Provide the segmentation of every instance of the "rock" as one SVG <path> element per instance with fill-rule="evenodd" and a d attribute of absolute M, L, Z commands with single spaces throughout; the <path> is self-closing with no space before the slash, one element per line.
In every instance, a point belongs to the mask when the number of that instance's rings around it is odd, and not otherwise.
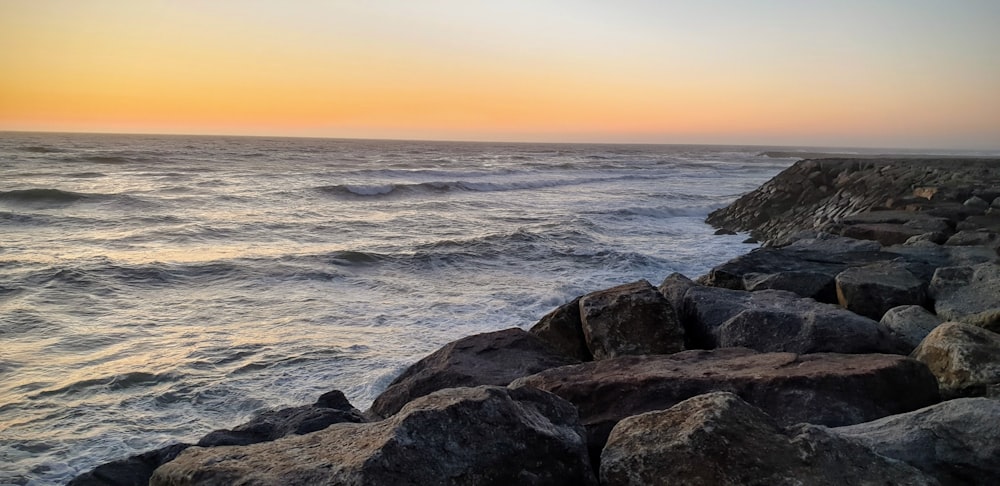
<path fill-rule="evenodd" d="M 937 216 L 945 218 L 949 226 L 972 213 L 984 213 L 959 204 L 977 192 L 984 195 L 1000 186 L 1000 160 L 980 158 L 847 158 L 806 159 L 797 162 L 757 189 L 742 196 L 732 204 L 710 214 L 706 221 L 716 227 L 739 231 L 750 231 L 753 237 L 771 243 L 781 243 L 794 233 L 801 230 L 844 231 L 844 235 L 876 240 L 886 244 L 904 243 L 908 238 L 930 231 L 916 226 L 925 224 L 909 222 Z M 876 213 L 887 205 L 904 207 L 914 215 L 904 222 L 842 224 L 843 218 L 852 218 L 860 213 Z M 913 195 L 924 196 L 918 199 L 911 199 Z M 814 179 L 809 175 L 819 172 Z"/>
<path fill-rule="evenodd" d="M 567 356 L 580 361 L 589 361 L 593 359 L 587 345 L 583 332 L 580 317 L 580 309 L 579 302 L 580 298 L 577 298 L 559 307 L 543 317 L 528 331 L 558 351 Z"/>
<path fill-rule="evenodd" d="M 792 291 L 803 297 L 807 297 L 828 303 L 836 303 L 834 277 L 848 267 L 867 264 L 892 257 L 888 255 L 883 256 L 878 252 L 882 245 L 872 241 L 864 241 L 824 234 L 793 234 L 794 242 L 782 248 L 761 248 L 713 268 L 703 281 L 707 285 L 731 289 L 755 291 L 768 289 Z"/>
<path fill-rule="evenodd" d="M 928 232 L 908 238 L 904 243 L 904 245 L 911 245 L 923 242 L 930 242 L 938 245 L 943 244 L 947 241 L 948 237 L 945 233 L 937 232 Z"/>
<path fill-rule="evenodd" d="M 378 417 L 388 417 L 396 413 L 407 403 L 419 397 L 444 388 L 490 385 L 504 386 L 516 378 L 532 374 L 550 368 L 575 363 L 575 361 L 558 353 L 532 334 L 517 328 L 470 336 L 450 343 L 412 365 L 391 383 L 384 392 L 376 398 L 369 411 Z"/>
<path fill-rule="evenodd" d="M 595 360 L 625 355 L 664 354 L 680 351 L 684 345 L 684 332 L 669 301 L 648 282 L 643 280 L 588 294 L 580 299 L 580 311 L 582 327 L 587 344 Z"/>
<path fill-rule="evenodd" d="M 717 229 L 719 230 L 715 231 L 714 235 L 736 235 L 737 233 L 733 231 L 725 229 Z"/>
<path fill-rule="evenodd" d="M 172 460 L 183 451 L 192 445 L 188 444 L 174 444 L 162 448 L 150 451 L 124 459 L 103 464 L 88 472 L 77 476 L 69 482 L 66 486 L 143 486 L 147 485 L 155 469 Z"/>
<path fill-rule="evenodd" d="M 751 237 L 752 238 L 748 238 L 742 241 L 742 243 L 747 244 L 756 244 L 760 242 L 756 239 Z"/>
<path fill-rule="evenodd" d="M 886 327 L 895 335 L 908 345 L 914 348 L 935 328 L 943 322 L 940 318 L 918 305 L 903 305 L 888 310 L 883 316 L 880 323 Z"/>
<path fill-rule="evenodd" d="M 626 417 L 655 410 L 664 410 L 687 398 L 714 391 L 728 391 L 764 410 L 785 426 L 803 422 L 832 426 L 854 424 L 923 407 L 938 402 L 937 383 L 924 364 L 902 356 L 878 354 L 855 355 L 829 354 L 757 353 L 747 349 L 728 348 L 709 351 L 686 351 L 672 355 L 628 356 L 552 369 L 513 381 L 510 388 L 533 387 L 554 393 L 576 405 L 588 433 L 588 441 L 592 454 L 598 456 L 614 423 Z"/>
<path fill-rule="evenodd" d="M 887 417 L 870 422 L 833 429 L 836 433 L 860 441 L 882 455 L 905 462 L 937 478 L 942 484 L 961 485 L 1000 484 L 1000 420 L 1000 401 L 986 398 L 962 398 L 944 402 L 911 412 Z"/>
<path fill-rule="evenodd" d="M 983 263 L 968 267 L 941 267 L 935 272 L 930 284 L 929 293 L 935 300 L 934 308 L 937 315 L 946 320 L 965 322 L 1000 332 L 1000 265 L 993 263 Z"/>
<path fill-rule="evenodd" d="M 947 322 L 934 329 L 911 354 L 913 358 L 927 365 L 936 378 L 942 395 L 947 397 L 968 396 L 998 395 L 1000 391 L 1000 335 L 982 328 L 968 324 L 955 322 Z"/>
<path fill-rule="evenodd" d="M 572 405 L 548 393 L 526 388 L 511 390 L 490 386 L 441 390 L 413 401 L 391 418 L 380 422 L 360 424 L 339 424 L 315 433 L 242 447 L 192 448 L 154 472 L 150 485 L 281 484 L 352 485 L 510 485 L 596 485 L 596 479 L 587 457 L 583 431 Z"/>
<path fill-rule="evenodd" d="M 995 233 L 1000 233 L 1000 214 L 985 214 L 983 215 L 972 215 L 957 223 L 956 229 L 960 231 L 985 231 Z M 990 208 L 993 209 L 1000 209 L 1000 208 Z"/>
<path fill-rule="evenodd" d="M 800 297 L 790 292 L 773 290 L 747 292 L 698 286 L 688 289 L 679 315 L 689 337 L 689 347 L 707 349 L 722 347 L 745 347 L 760 351 L 864 353 L 878 352 L 893 353 L 904 353 L 910 349 L 879 323 L 835 306 Z"/>
<path fill-rule="evenodd" d="M 967 207 L 972 209 L 985 211 L 989 206 L 990 208 L 990 203 L 977 196 L 973 196 L 963 202 L 963 205 Z"/>
<path fill-rule="evenodd" d="M 677 311 L 683 306 L 684 296 L 688 289 L 697 285 L 696 283 L 682 274 L 674 272 L 666 277 L 658 288 L 661 294 L 666 298 L 673 308 Z"/>
<path fill-rule="evenodd" d="M 883 457 L 864 446 L 821 427 L 805 424 L 783 428 L 770 416 L 731 393 L 715 392 L 687 399 L 664 411 L 650 412 L 624 419 L 615 426 L 601 455 L 600 476 L 602 486 L 686 484 L 691 486 L 803 484 L 816 485 L 926 485 L 938 483 L 910 465 Z"/>
<path fill-rule="evenodd" d="M 891 308 L 903 305 L 923 305 L 926 300 L 926 283 L 916 277 L 901 262 L 881 262 L 865 266 L 850 268 L 837 275 L 836 282 L 838 301 L 841 306 L 853 312 L 874 319 L 880 319 Z"/>
<path fill-rule="evenodd" d="M 934 244 L 926 245 L 897 245 L 884 248 L 882 252 L 893 258 L 901 258 L 910 263 L 924 264 L 931 269 L 931 276 L 934 268 L 951 266 L 966 266 L 989 262 L 994 262 L 998 260 L 997 254 L 989 248 L 974 246 L 942 246 Z"/>
<path fill-rule="evenodd" d="M 300 435 L 321 430 L 333 424 L 346 422 L 359 423 L 366 421 L 362 414 L 350 404 L 342 392 L 336 390 L 323 394 L 315 405 L 297 407 L 265 412 L 257 416 L 250 421 L 238 426 L 231 430 L 217 430 L 206 435 L 196 444 L 201 447 L 236 445 L 245 445 L 274 440 L 289 435 Z"/>
<path fill-rule="evenodd" d="M 988 231 L 970 230 L 961 230 L 946 240 L 945 245 L 958 246 L 985 246 L 995 250 L 1000 248 L 1000 236 L 996 233 Z"/>
<path fill-rule="evenodd" d="M 858 224 L 845 227 L 842 231 L 841 235 L 852 238 L 876 241 L 885 246 L 900 244 L 905 243 L 908 239 L 927 233 L 926 229 L 909 227 L 903 224 L 889 223 L 871 223 L 869 224 Z"/>

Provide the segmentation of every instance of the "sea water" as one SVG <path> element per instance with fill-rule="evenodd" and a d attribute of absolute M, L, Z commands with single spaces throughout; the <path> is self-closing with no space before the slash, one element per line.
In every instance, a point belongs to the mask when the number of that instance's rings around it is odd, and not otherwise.
<path fill-rule="evenodd" d="M 339 388 L 362 410 L 407 366 L 444 344 L 467 335 L 513 327 L 528 328 L 544 314 L 580 294 L 642 279 L 656 284 L 673 271 L 696 277 L 715 265 L 749 250 L 745 235 L 717 236 L 703 221 L 708 213 L 765 182 L 795 159 L 761 157 L 762 147 L 465 143 L 272 138 L 0 133 L 0 484 L 59 484 L 96 465 L 180 441 L 193 442 L 214 429 L 233 427 L 263 410 L 312 403 L 321 393 Z"/>

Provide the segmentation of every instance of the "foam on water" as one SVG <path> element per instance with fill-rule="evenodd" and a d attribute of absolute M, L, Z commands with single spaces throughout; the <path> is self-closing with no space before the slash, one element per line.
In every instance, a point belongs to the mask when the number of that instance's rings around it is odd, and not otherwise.
<path fill-rule="evenodd" d="M 59 484 L 95 465 L 179 441 L 193 442 L 209 431 L 242 423 L 263 409 L 308 404 L 330 389 L 340 389 L 362 409 L 406 366 L 447 342 L 466 335 L 516 326 L 527 328 L 549 310 L 583 293 L 643 278 L 656 282 L 675 270 L 693 277 L 748 249 L 740 236 L 717 236 L 702 222 L 708 213 L 767 180 L 793 160 L 756 157 L 762 148 L 675 146 L 495 144 L 202 137 L 0 134 L 0 335 L 0 484 Z"/>

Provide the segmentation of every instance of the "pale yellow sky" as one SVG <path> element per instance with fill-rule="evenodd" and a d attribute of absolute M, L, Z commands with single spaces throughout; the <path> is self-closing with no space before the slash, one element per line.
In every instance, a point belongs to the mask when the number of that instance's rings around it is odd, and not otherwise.
<path fill-rule="evenodd" d="M 489 2 L 455 1 L 314 1 L 0 0 L 0 130 L 238 134 L 427 139 L 882 146 L 1000 149 L 1000 3 L 992 0 L 938 1 L 642 1 L 548 0 Z"/>

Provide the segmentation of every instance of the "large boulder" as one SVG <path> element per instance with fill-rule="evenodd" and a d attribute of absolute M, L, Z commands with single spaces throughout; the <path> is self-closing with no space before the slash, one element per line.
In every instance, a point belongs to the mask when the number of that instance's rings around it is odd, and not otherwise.
<path fill-rule="evenodd" d="M 378 418 L 388 417 L 399 411 L 406 403 L 440 389 L 456 387 L 472 387 L 482 385 L 506 385 L 516 378 L 532 374 L 550 368 L 571 364 L 576 361 L 556 351 L 534 335 L 518 328 L 469 336 L 450 343 L 412 365 L 393 381 L 374 401 L 368 412 Z"/>
<path fill-rule="evenodd" d="M 1000 401 L 986 398 L 962 398 L 944 402 L 912 412 L 886 417 L 870 422 L 832 429 L 837 433 L 862 442 L 882 455 L 906 462 L 937 478 L 944 485 L 970 485 L 1000 484 Z"/>
<path fill-rule="evenodd" d="M 192 446 L 188 444 L 174 444 L 124 459 L 103 464 L 88 472 L 78 475 L 69 482 L 66 486 L 143 486 L 147 485 L 155 469 L 172 460 L 183 451 Z"/>
<path fill-rule="evenodd" d="M 940 318 L 919 305 L 903 305 L 888 310 L 882 317 L 880 323 L 886 327 L 903 342 L 912 349 L 919 345 L 922 340 L 935 328 L 943 322 Z"/>
<path fill-rule="evenodd" d="M 559 307 L 540 319 L 529 331 L 550 346 L 565 355 L 580 361 L 591 361 L 593 358 L 587 346 L 581 323 L 579 302 L 581 298 L 577 298 Z"/>
<path fill-rule="evenodd" d="M 967 267 L 945 267 L 937 269 L 931 281 L 929 292 L 935 300 L 935 313 L 946 320 L 964 322 L 984 327 L 993 330 L 1000 331 L 1000 264 L 992 263 L 983 263 L 978 265 Z"/>
<path fill-rule="evenodd" d="M 599 454 L 612 427 L 622 418 L 650 411 L 666 409 L 687 398 L 714 391 L 728 391 L 765 410 L 785 425 L 803 422 L 834 426 L 858 423 L 919 408 L 938 401 L 937 383 L 924 364 L 902 356 L 881 354 L 852 355 L 830 354 L 757 353 L 749 349 L 727 348 L 708 351 L 686 351 L 672 355 L 628 356 L 552 369 L 513 381 L 510 387 L 534 387 L 552 392 L 577 405 L 583 423 L 588 429 L 591 452 Z"/>
<path fill-rule="evenodd" d="M 761 351 L 781 351 L 801 353 L 826 352 L 853 353 L 905 353 L 910 350 L 878 322 L 830 304 L 825 304 L 784 291 L 772 290 L 749 292 L 698 286 L 690 288 L 685 294 L 684 303 L 680 313 L 681 320 L 689 334 L 689 347 L 708 349 L 719 347 L 745 347 Z"/>
<path fill-rule="evenodd" d="M 955 322 L 947 322 L 934 329 L 910 355 L 915 359 L 926 364 L 937 380 L 942 394 L 949 397 L 991 395 L 1000 394 L 1000 335 L 977 326 Z"/>
<path fill-rule="evenodd" d="M 398 486 L 436 484 L 447 485 L 597 485 L 585 448 L 584 433 L 572 405 L 548 393 L 530 389 L 508 389 L 484 386 L 442 390 L 415 400 L 390 419 L 375 423 L 334 425 L 320 432 L 241 447 L 190 448 L 174 460 L 155 471 L 150 485 L 287 484 Z"/>
<path fill-rule="evenodd" d="M 300 435 L 321 430 L 333 424 L 346 422 L 357 423 L 366 421 L 362 413 L 351 405 L 341 391 L 335 390 L 322 395 L 316 404 L 263 412 L 248 422 L 231 429 L 216 430 L 201 438 L 197 445 L 203 447 L 231 445 L 245 445 L 274 440 L 289 435 Z"/>
<path fill-rule="evenodd" d="M 593 357 L 597 360 L 626 355 L 667 354 L 684 350 L 684 331 L 670 302 L 647 281 L 641 280 L 636 282 L 588 294 L 580 299 L 580 313 L 584 336 Z"/>
<path fill-rule="evenodd" d="M 730 393 L 716 392 L 687 399 L 668 409 L 625 418 L 615 426 L 602 453 L 600 468 L 601 484 L 605 486 L 688 485 L 723 486 L 795 484 L 824 485 L 930 485 L 938 482 L 911 466 L 882 456 L 856 442 L 833 433 L 826 428 L 805 424 L 784 428 L 764 412 Z"/>
<path fill-rule="evenodd" d="M 836 276 L 836 288 L 838 301 L 841 306 L 855 313 L 874 319 L 880 319 L 891 308 L 903 305 L 923 305 L 926 300 L 926 283 L 912 274 L 903 262 L 880 262 L 860 267 L 849 268 Z"/>

